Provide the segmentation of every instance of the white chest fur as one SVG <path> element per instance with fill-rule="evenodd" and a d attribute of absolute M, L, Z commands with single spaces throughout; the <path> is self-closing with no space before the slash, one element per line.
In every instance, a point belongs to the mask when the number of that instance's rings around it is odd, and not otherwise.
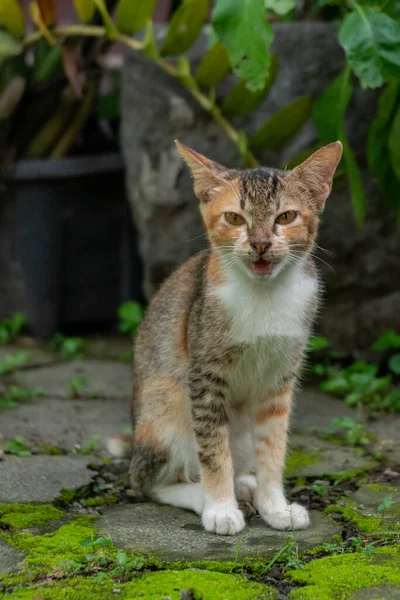
<path fill-rule="evenodd" d="M 247 347 L 230 382 L 241 397 L 244 393 L 259 396 L 265 389 L 276 387 L 280 380 L 291 372 L 294 366 L 294 361 L 299 352 L 299 348 L 307 338 L 308 332 L 307 317 L 312 301 L 318 290 L 318 281 L 304 273 L 302 266 L 298 265 L 280 274 L 271 281 L 252 280 L 246 275 L 229 272 L 229 281 L 211 292 L 222 302 L 231 319 L 230 339 L 233 344 L 245 345 Z"/>

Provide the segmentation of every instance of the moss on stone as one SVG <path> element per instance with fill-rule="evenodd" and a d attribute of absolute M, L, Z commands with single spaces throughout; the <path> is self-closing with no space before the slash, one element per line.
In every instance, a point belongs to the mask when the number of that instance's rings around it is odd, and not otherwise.
<path fill-rule="evenodd" d="M 0 507 L 0 524 L 10 527 L 13 530 L 24 529 L 35 526 L 39 526 L 50 520 L 65 518 L 65 513 L 62 511 L 49 504 L 40 505 L 28 504 L 2 504 Z"/>
<path fill-rule="evenodd" d="M 396 547 L 379 548 L 371 557 L 360 553 L 337 555 L 314 560 L 302 569 L 288 571 L 287 576 L 295 582 L 304 586 L 292 591 L 289 598 L 293 600 L 344 600 L 351 599 L 357 590 L 363 590 L 380 585 L 391 584 L 400 587 L 400 549 Z"/>
<path fill-rule="evenodd" d="M 387 518 L 385 514 L 375 514 L 363 515 L 357 507 L 357 503 L 348 499 L 344 506 L 335 504 L 331 505 L 325 509 L 326 514 L 337 513 L 341 514 L 345 521 L 349 522 L 353 525 L 360 531 L 366 533 L 373 533 L 381 531 L 400 531 L 400 510 L 399 513 L 399 519 L 397 522 Z"/>
<path fill-rule="evenodd" d="M 84 600 L 92 598 L 99 600 L 115 598 L 116 594 L 113 590 L 118 590 L 118 598 L 125 599 L 139 598 L 146 600 L 169 597 L 173 600 L 179 600 L 181 590 L 190 588 L 194 590 L 195 597 L 205 600 L 220 600 L 233 599 L 237 600 L 264 599 L 272 599 L 277 598 L 277 593 L 266 585 L 248 581 L 241 576 L 209 572 L 195 572 L 170 570 L 156 573 L 149 573 L 135 577 L 129 583 L 116 583 L 110 578 L 105 579 L 99 584 L 88 578 L 78 577 L 71 580 L 64 580 L 44 585 L 16 588 L 8 597 L 14 600 L 32 600 L 34 596 L 51 600 L 62 600 L 72 598 L 76 600 Z"/>
<path fill-rule="evenodd" d="M 286 463 L 285 475 L 288 477 L 296 476 L 298 470 L 306 465 L 314 464 L 318 462 L 319 458 L 314 454 L 308 453 L 302 450 L 290 450 Z"/>
<path fill-rule="evenodd" d="M 370 483 L 364 486 L 374 492 L 378 492 L 389 495 L 393 493 L 398 491 L 398 488 L 397 488 L 393 486 L 389 486 L 376 483 Z"/>

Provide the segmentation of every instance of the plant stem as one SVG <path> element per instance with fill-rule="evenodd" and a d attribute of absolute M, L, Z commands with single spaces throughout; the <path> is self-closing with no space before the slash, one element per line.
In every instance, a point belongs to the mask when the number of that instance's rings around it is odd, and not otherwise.
<path fill-rule="evenodd" d="M 213 119 L 224 131 L 229 138 L 233 141 L 240 151 L 239 145 L 240 135 L 239 131 L 224 117 L 219 108 L 210 98 L 199 89 L 194 79 L 190 77 L 189 81 L 185 81 L 180 77 L 177 69 L 170 63 L 163 58 L 153 58 L 160 68 L 172 77 L 178 79 L 185 88 L 203 109 L 208 112 Z M 56 37 L 73 37 L 77 36 L 94 37 L 107 37 L 107 32 L 106 27 L 102 26 L 79 24 L 74 24 L 55 28 L 52 31 L 52 35 Z M 127 35 L 118 32 L 113 41 L 118 42 L 130 48 L 135 51 L 142 51 L 144 46 L 143 43 Z M 246 164 L 255 167 L 260 164 L 255 157 L 247 148 L 241 155 Z M 24 46 L 28 46 L 33 44 L 43 37 L 43 32 L 39 30 L 27 36 L 24 41 Z"/>

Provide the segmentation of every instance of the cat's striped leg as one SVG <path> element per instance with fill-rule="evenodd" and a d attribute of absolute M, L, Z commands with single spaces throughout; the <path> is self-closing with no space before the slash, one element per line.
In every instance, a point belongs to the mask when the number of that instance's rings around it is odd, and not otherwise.
<path fill-rule="evenodd" d="M 289 529 L 302 529 L 307 527 L 309 523 L 309 517 L 306 509 L 296 503 L 288 504 L 285 495 L 283 484 L 283 473 L 285 462 L 288 426 L 293 392 L 293 380 L 282 384 L 281 388 L 273 392 L 268 392 L 263 401 L 257 406 L 254 416 L 254 434 L 257 475 L 256 508 L 264 520 L 273 528 L 282 530 Z"/>
<path fill-rule="evenodd" d="M 190 384 L 193 426 L 195 435 L 205 500 L 202 520 L 204 528 L 208 531 L 224 535 L 233 535 L 241 531 L 245 525 L 244 517 L 238 506 L 234 491 L 234 472 L 229 442 L 229 417 L 227 393 L 227 385 L 224 378 L 212 372 L 206 368 L 191 373 Z"/>

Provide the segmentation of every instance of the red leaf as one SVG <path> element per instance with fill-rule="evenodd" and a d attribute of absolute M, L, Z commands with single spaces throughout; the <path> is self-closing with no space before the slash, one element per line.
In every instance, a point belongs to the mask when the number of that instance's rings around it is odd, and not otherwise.
<path fill-rule="evenodd" d="M 37 0 L 40 10 L 41 17 L 46 26 L 50 26 L 54 24 L 56 20 L 56 5 L 55 0 Z"/>

